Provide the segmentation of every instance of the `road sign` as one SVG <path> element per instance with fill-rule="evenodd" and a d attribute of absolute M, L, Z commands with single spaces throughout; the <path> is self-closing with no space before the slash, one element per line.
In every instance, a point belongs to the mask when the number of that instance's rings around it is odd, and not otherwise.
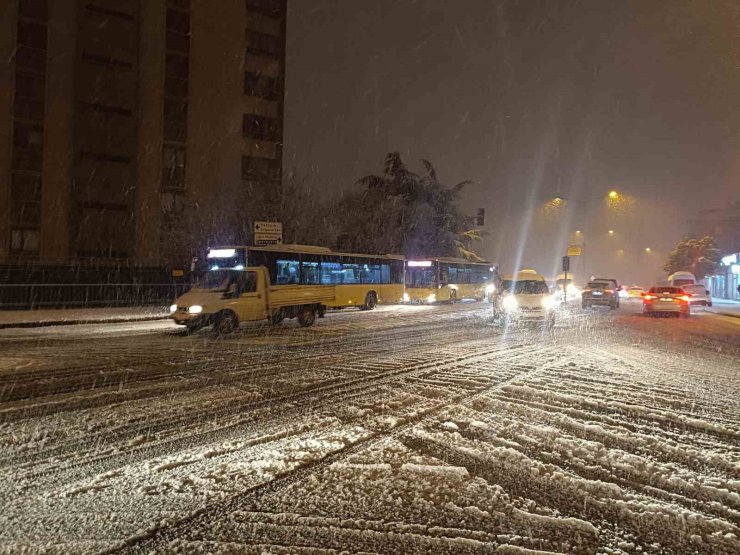
<path fill-rule="evenodd" d="M 254 243 L 256 246 L 281 245 L 283 241 L 282 234 L 282 222 L 256 221 L 254 223 Z"/>
<path fill-rule="evenodd" d="M 567 250 L 567 255 L 570 256 L 580 256 L 582 253 L 582 247 L 578 245 L 570 245 Z"/>
<path fill-rule="evenodd" d="M 562 266 L 563 272 L 567 273 L 570 269 L 570 260 L 569 256 L 564 256 L 562 260 Z M 565 277 L 566 277 L 567 280 L 567 274 Z"/>

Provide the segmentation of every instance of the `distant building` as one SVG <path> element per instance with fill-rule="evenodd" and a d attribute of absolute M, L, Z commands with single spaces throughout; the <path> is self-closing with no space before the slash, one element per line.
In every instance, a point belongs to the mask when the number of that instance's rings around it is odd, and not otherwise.
<path fill-rule="evenodd" d="M 735 202 L 728 207 L 704 210 L 700 211 L 697 218 L 688 222 L 689 233 L 691 237 L 699 238 L 707 235 L 714 237 L 722 255 L 722 263 L 716 275 L 707 278 L 705 282 L 714 297 L 740 300 L 740 295 L 736 289 L 740 283 L 740 202 Z"/>
<path fill-rule="evenodd" d="M 59 264 L 87 262 L 157 266 L 183 261 L 195 244 L 211 241 L 247 241 L 252 219 L 268 217 L 281 182 L 286 18 L 286 0 L 9 0 L 0 7 L 0 172 L 0 264 Z"/>
<path fill-rule="evenodd" d="M 706 236 L 713 237 L 722 253 L 732 253 L 740 251 L 740 200 L 727 207 L 701 210 L 695 219 L 689 220 L 688 225 L 688 235 L 693 238 L 700 238 Z"/>

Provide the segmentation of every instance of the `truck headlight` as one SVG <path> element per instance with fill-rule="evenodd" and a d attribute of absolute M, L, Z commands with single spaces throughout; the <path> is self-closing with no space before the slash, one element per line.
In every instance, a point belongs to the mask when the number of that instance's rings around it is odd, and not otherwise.
<path fill-rule="evenodd" d="M 516 300 L 513 296 L 510 295 L 505 297 L 504 298 L 502 302 L 503 307 L 508 311 L 512 311 L 518 308 L 518 304 Z"/>
<path fill-rule="evenodd" d="M 495 290 L 495 285 L 491 284 L 490 284 L 485 287 L 485 292 L 487 295 L 491 295 Z"/>
<path fill-rule="evenodd" d="M 408 302 L 410 301 L 410 297 L 408 293 L 404 292 L 403 295 L 403 299 L 402 297 L 403 302 Z"/>
<path fill-rule="evenodd" d="M 170 307 L 170 313 L 173 313 L 177 311 L 177 304 L 172 304 Z"/>
<path fill-rule="evenodd" d="M 188 313 L 191 314 L 199 314 L 203 311 L 203 307 L 200 305 L 193 305 L 188 308 Z"/>
<path fill-rule="evenodd" d="M 426 300 L 428 303 L 432 303 L 436 302 L 437 296 L 436 298 L 436 294 L 430 294 L 426 299 Z"/>

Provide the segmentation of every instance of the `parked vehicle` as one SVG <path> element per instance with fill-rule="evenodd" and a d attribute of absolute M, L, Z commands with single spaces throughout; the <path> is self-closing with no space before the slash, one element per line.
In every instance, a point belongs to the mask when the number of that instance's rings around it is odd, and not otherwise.
<path fill-rule="evenodd" d="M 612 309 L 619 308 L 619 299 L 618 288 L 614 285 L 612 281 L 603 280 L 595 281 L 588 282 L 581 292 L 581 305 L 584 310 L 596 306 L 607 306 Z"/>
<path fill-rule="evenodd" d="M 335 299 L 334 287 L 315 285 L 272 286 L 270 282 L 269 272 L 264 266 L 244 269 L 218 269 L 208 271 L 202 280 L 170 306 L 171 317 L 177 324 L 186 326 L 190 333 L 210 325 L 218 334 L 226 334 L 235 330 L 242 322 L 268 320 L 273 324 L 278 324 L 285 318 L 297 318 L 300 326 L 312 326 L 317 315 L 322 316 L 328 304 Z"/>
<path fill-rule="evenodd" d="M 557 309 L 560 303 L 551 295 L 545 279 L 534 270 L 522 270 L 514 276 L 504 276 L 500 289 L 493 299 L 493 312 L 496 319 L 504 323 L 519 322 L 538 322 L 550 328 L 554 327 Z"/>
<path fill-rule="evenodd" d="M 685 271 L 679 271 L 674 273 L 669 276 L 667 281 L 669 286 L 682 287 L 686 285 L 694 284 L 698 283 L 695 277 L 691 272 Z"/>
<path fill-rule="evenodd" d="M 686 317 L 690 316 L 690 295 L 685 292 L 682 288 L 673 286 L 653 286 L 643 297 L 643 314 L 650 315 L 664 313 L 671 313 Z"/>
<path fill-rule="evenodd" d="M 712 306 L 712 299 L 710 291 L 705 288 L 703 284 L 689 284 L 682 286 L 682 289 L 691 296 L 689 304 L 696 305 Z"/>

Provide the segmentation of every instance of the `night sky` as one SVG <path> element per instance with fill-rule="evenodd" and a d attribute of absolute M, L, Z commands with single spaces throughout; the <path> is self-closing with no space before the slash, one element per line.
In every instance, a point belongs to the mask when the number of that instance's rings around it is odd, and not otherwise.
<path fill-rule="evenodd" d="M 625 266 L 641 268 L 623 279 L 631 281 L 654 279 L 665 251 L 685 232 L 685 221 L 699 208 L 720 206 L 740 196 L 740 3 L 732 0 L 662 1 L 454 0 L 289 0 L 285 167 L 311 177 L 313 185 L 330 193 L 350 187 L 359 176 L 381 172 L 385 152 L 399 150 L 413 169 L 421 170 L 418 158 L 431 159 L 444 182 L 475 181 L 464 193 L 464 208 L 487 207 L 491 233 L 480 250 L 506 267 L 518 263 L 537 266 L 545 273 L 558 261 L 576 228 L 586 227 L 593 264 L 605 271 L 622 271 Z M 630 198 L 629 208 L 610 213 L 598 199 L 614 188 Z M 571 203 L 557 214 L 542 212 L 542 204 L 555 194 L 591 203 Z M 610 244 L 605 238 L 606 226 L 617 231 Z M 643 247 L 650 245 L 653 254 L 647 259 Z M 621 261 L 609 253 L 619 251 Z"/>

